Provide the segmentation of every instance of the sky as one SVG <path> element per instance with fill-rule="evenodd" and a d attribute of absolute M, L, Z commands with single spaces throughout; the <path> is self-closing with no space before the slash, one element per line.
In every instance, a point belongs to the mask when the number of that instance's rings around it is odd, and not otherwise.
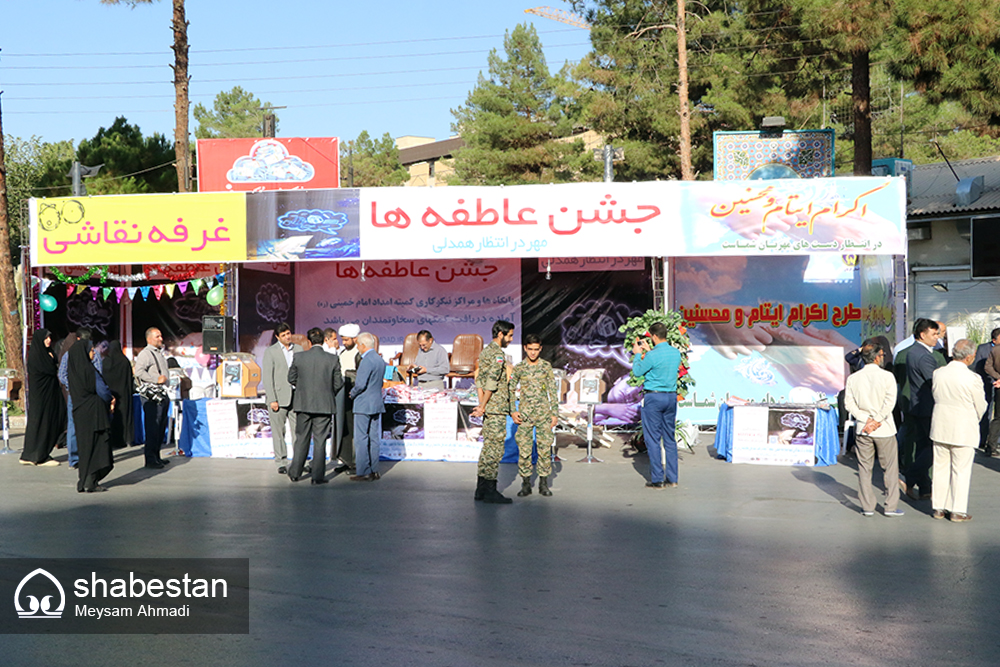
<path fill-rule="evenodd" d="M 464 103 L 492 49 L 503 53 L 503 34 L 524 21 L 535 25 L 553 73 L 567 61 L 577 62 L 589 49 L 588 31 L 523 12 L 540 0 L 439 1 L 430 4 L 392 0 L 360 2 L 187 0 L 186 5 L 190 51 L 191 138 L 197 125 L 192 115 L 196 102 L 210 108 L 217 93 L 239 86 L 278 108 L 278 136 L 355 138 L 364 130 L 377 137 L 387 132 L 394 138 L 411 135 L 445 139 L 452 135 L 450 110 Z M 6 0 L 0 26 L 0 85 L 4 134 L 49 141 L 89 139 L 121 115 L 148 135 L 157 132 L 174 139 L 171 0 L 136 7 L 103 5 L 97 0 Z M 556 0 L 550 5 L 565 11 L 569 6 Z"/>

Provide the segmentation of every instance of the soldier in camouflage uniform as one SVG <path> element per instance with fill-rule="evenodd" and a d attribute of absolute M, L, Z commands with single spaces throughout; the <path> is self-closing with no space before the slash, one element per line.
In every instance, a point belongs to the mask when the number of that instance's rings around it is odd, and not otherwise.
<path fill-rule="evenodd" d="M 512 412 L 513 421 L 519 425 L 515 435 L 519 453 L 519 474 L 522 479 L 522 488 L 516 495 L 523 497 L 531 494 L 532 455 L 533 441 L 537 441 L 537 468 L 539 479 L 539 493 L 544 496 L 552 496 L 547 483 L 551 470 L 551 449 L 554 439 L 553 431 L 558 419 L 558 396 L 556 392 L 553 369 L 549 363 L 539 358 L 542 348 L 540 337 L 534 334 L 524 336 L 524 348 L 527 358 L 515 366 L 510 381 L 510 391 L 512 395 L 520 384 L 520 394 L 517 411 Z"/>
<path fill-rule="evenodd" d="M 503 455 L 506 432 L 506 420 L 511 411 L 511 404 L 509 396 L 509 379 L 503 349 L 512 341 L 514 324 L 499 319 L 492 327 L 493 339 L 480 355 L 476 381 L 479 404 L 471 416 L 483 416 L 483 445 L 478 465 L 478 480 L 474 498 L 488 503 L 507 504 L 513 502 L 497 491 L 497 479 L 499 463 Z"/>

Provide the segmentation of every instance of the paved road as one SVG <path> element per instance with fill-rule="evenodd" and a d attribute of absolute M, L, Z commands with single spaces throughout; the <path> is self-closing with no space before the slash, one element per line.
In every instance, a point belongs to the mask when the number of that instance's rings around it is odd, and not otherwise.
<path fill-rule="evenodd" d="M 249 636 L 5 636 L 0 651 L 2 665 L 395 665 L 622 665 L 804 666 L 809 665 L 1000 665 L 1000 638 L 996 629 L 1000 594 L 997 560 L 1000 467 L 992 460 L 976 460 L 968 525 L 931 520 L 929 502 L 903 503 L 904 518 L 860 517 L 853 466 L 811 469 L 737 466 L 711 459 L 704 444 L 681 462 L 681 487 L 656 492 L 643 487 L 646 460 L 603 449 L 604 465 L 560 464 L 550 499 L 534 495 L 503 508 L 472 502 L 475 464 L 409 462 L 388 466 L 381 482 L 356 485 L 339 476 L 326 486 L 291 485 L 267 461 L 182 459 L 162 471 L 144 471 L 140 449 L 122 452 L 105 494 L 79 495 L 69 468 L 39 469 L 17 465 L 16 455 L 0 457 L 0 557 L 248 557 L 251 564 L 251 632 Z M 510 496 L 517 490 L 516 466 L 503 465 L 500 482 Z"/>

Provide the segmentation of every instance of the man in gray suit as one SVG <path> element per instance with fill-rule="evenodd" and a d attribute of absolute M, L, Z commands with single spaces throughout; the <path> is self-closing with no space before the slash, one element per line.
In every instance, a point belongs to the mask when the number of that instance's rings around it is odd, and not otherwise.
<path fill-rule="evenodd" d="M 932 498 L 933 518 L 942 519 L 948 516 L 954 523 L 972 520 L 967 511 L 970 483 L 975 451 L 979 441 L 979 421 L 987 407 L 980 377 L 968 368 L 974 361 L 975 347 L 971 341 L 963 339 L 954 344 L 953 359 L 948 365 L 933 372 L 932 389 L 934 401 L 930 434 L 933 445 L 933 477 Z"/>
<path fill-rule="evenodd" d="M 381 416 L 384 411 L 382 389 L 386 364 L 374 348 L 375 344 L 374 337 L 369 333 L 361 333 L 357 338 L 357 347 L 362 357 L 357 369 L 356 381 L 349 394 L 354 401 L 354 425 L 356 474 L 350 477 L 350 481 L 374 481 L 379 479 L 380 475 L 377 470 L 380 456 L 381 432 Z"/>
<path fill-rule="evenodd" d="M 339 359 L 323 350 L 324 334 L 320 328 L 311 328 L 306 335 L 311 345 L 310 350 L 296 353 L 288 372 L 288 381 L 295 387 L 293 407 L 295 413 L 296 437 L 293 458 L 288 474 L 292 482 L 298 481 L 303 471 L 311 440 L 313 447 L 312 484 L 325 484 L 325 463 L 326 457 L 325 444 L 330 434 L 330 419 L 335 407 L 335 395 L 343 385 Z"/>
<path fill-rule="evenodd" d="M 262 380 L 267 401 L 270 409 L 269 415 L 275 461 L 278 467 L 278 474 L 287 474 L 287 450 L 285 440 L 285 425 L 287 419 L 290 423 L 292 432 L 295 433 L 295 423 L 292 411 L 294 389 L 287 377 L 294 353 L 303 351 L 301 346 L 291 342 L 292 333 L 291 328 L 287 323 L 281 322 L 274 331 L 278 341 L 266 349 L 263 357 Z"/>

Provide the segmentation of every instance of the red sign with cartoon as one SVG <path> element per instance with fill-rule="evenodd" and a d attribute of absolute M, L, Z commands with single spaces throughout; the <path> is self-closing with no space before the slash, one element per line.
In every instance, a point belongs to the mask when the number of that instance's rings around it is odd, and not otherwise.
<path fill-rule="evenodd" d="M 238 139 L 198 139 L 197 144 L 198 187 L 200 192 L 245 191 L 339 188 L 339 140 L 335 138 L 242 138 Z"/>

